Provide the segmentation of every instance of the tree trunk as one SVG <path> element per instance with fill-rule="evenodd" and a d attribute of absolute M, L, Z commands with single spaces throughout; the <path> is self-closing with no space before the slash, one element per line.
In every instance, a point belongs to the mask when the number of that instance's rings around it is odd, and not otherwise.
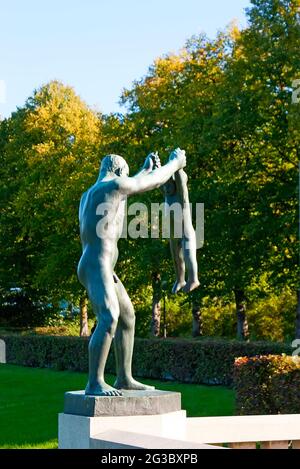
<path fill-rule="evenodd" d="M 193 317 L 192 328 L 192 335 L 193 337 L 197 337 L 202 335 L 202 322 L 200 306 L 198 301 L 194 301 L 192 304 L 192 313 Z"/>
<path fill-rule="evenodd" d="M 248 324 L 246 314 L 246 299 L 245 294 L 243 290 L 235 289 L 237 290 L 234 290 L 236 306 L 237 320 L 237 338 L 240 340 L 246 340 L 248 337 L 249 333 L 248 328 Z"/>
<path fill-rule="evenodd" d="M 299 339 L 300 339 L 300 289 L 298 290 L 297 291 L 297 302 L 296 319 L 296 338 Z"/>
<path fill-rule="evenodd" d="M 160 302 L 162 297 L 161 280 L 160 274 L 158 272 L 154 272 L 152 276 L 153 299 L 152 300 L 152 314 L 151 329 L 152 336 L 159 337 L 160 335 L 161 309 L 161 304 Z"/>
<path fill-rule="evenodd" d="M 89 336 L 88 321 L 88 301 L 86 297 L 87 296 L 82 296 L 80 300 L 80 335 L 81 337 L 85 337 Z"/>

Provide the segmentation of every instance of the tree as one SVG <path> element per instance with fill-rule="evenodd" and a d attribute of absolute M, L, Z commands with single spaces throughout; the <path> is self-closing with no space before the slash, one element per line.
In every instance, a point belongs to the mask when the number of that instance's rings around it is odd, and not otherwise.
<path fill-rule="evenodd" d="M 161 286 L 161 277 L 159 272 L 153 272 L 152 281 L 153 296 L 152 303 L 152 314 L 151 331 L 153 336 L 158 337 L 160 336 L 161 310 L 162 289 Z"/>
<path fill-rule="evenodd" d="M 202 287 L 199 299 L 205 295 L 218 296 L 236 303 L 237 333 L 240 339 L 248 336 L 246 309 L 247 300 L 269 294 L 271 290 L 278 291 L 285 285 L 296 288 L 299 272 L 297 263 L 297 202 L 296 193 L 299 138 L 299 108 L 291 103 L 292 83 L 299 73 L 299 0 L 253 0 L 248 12 L 249 26 L 241 32 L 233 24 L 226 34 L 220 34 L 214 42 L 202 36 L 192 38 L 180 53 L 157 59 L 145 77 L 123 93 L 122 101 L 130 112 L 123 118 L 112 117 L 111 145 L 119 149 L 119 134 L 131 161 L 135 164 L 141 151 L 159 150 L 164 156 L 171 148 L 179 145 L 187 150 L 191 202 L 205 202 L 205 246 L 198 254 Z M 171 266 L 167 256 L 160 256 L 159 271 L 170 275 Z M 136 262 L 145 259 L 141 241 L 131 259 Z M 154 201 L 151 193 L 151 198 L 145 195 L 145 202 Z M 128 254 L 132 252 L 129 244 Z M 193 305 L 199 309 L 199 303 Z"/>
<path fill-rule="evenodd" d="M 252 0 L 252 6 L 248 11 L 249 27 L 237 34 L 232 49 L 232 55 L 228 60 L 214 108 L 207 136 L 211 146 L 210 151 L 219 165 L 207 187 L 210 192 L 210 215 L 206 222 L 207 254 L 210 259 L 222 258 L 220 265 L 219 278 L 223 280 L 225 289 L 234 291 L 237 308 L 239 335 L 247 328 L 245 310 L 246 292 L 254 281 L 267 273 L 269 286 L 278 290 L 284 285 L 295 287 L 299 274 L 297 232 L 297 200 L 296 195 L 299 128 L 293 127 L 295 133 L 291 133 L 291 118 L 295 113 L 291 101 L 291 83 L 300 71 L 299 53 L 300 39 L 299 12 L 299 1 L 271 0 Z M 220 241 L 213 236 L 217 232 L 223 234 Z"/>
<path fill-rule="evenodd" d="M 24 281 L 39 291 L 45 291 L 53 300 L 62 298 L 79 301 L 82 306 L 82 313 L 86 314 L 85 294 L 77 279 L 76 266 L 80 256 L 80 245 L 77 213 L 81 194 L 95 179 L 99 167 L 98 154 L 101 126 L 101 121 L 81 100 L 70 87 L 54 81 L 37 90 L 27 101 L 24 107 L 19 109 L 4 125 L 4 129 L 9 128 L 9 137 L 4 146 L 3 156 L 5 160 L 8 183 L 6 190 L 7 194 L 7 223 L 6 230 L 2 231 L 4 237 L 10 229 L 12 234 L 8 242 L 12 245 L 11 254 L 16 259 L 20 250 L 24 253 L 22 257 L 23 261 L 16 276 L 16 282 L 23 285 Z M 14 237 L 15 226 L 17 226 L 18 236 Z"/>
<path fill-rule="evenodd" d="M 221 33 L 215 41 L 210 41 L 203 35 L 192 38 L 178 55 L 170 55 L 157 59 L 145 78 L 135 83 L 131 90 L 125 90 L 122 97 L 123 104 L 127 106 L 129 112 L 121 124 L 122 128 L 126 127 L 128 131 L 127 141 L 133 142 L 128 151 L 134 159 L 143 148 L 148 152 L 158 149 L 163 159 L 168 152 L 177 146 L 187 149 L 189 184 L 192 203 L 203 201 L 199 197 L 199 182 L 205 184 L 206 178 L 214 166 L 211 155 L 206 152 L 206 142 L 203 138 L 204 130 L 210 117 L 217 89 L 217 84 L 221 79 L 227 54 L 226 48 L 227 36 Z M 174 277 L 173 268 L 168 245 L 163 243 L 160 248 L 157 243 L 147 241 L 147 252 L 141 250 L 142 242 L 137 247 L 137 262 L 150 254 L 150 266 L 155 258 L 152 274 L 154 275 L 158 272 L 169 279 Z M 157 196 L 153 193 L 144 195 L 143 200 L 150 208 L 150 202 L 162 202 L 162 195 Z M 199 304 L 195 303 L 193 307 L 194 311 L 198 311 Z"/>

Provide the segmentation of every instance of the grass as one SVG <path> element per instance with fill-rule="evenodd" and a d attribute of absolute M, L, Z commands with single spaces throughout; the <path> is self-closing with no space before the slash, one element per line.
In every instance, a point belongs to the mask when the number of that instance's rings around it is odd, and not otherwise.
<path fill-rule="evenodd" d="M 28 368 L 14 365 L 1 364 L 0 369 L 0 448 L 57 448 L 57 429 L 58 413 L 62 411 L 63 405 L 64 392 L 71 390 L 79 390 L 85 388 L 87 377 L 86 373 L 79 373 L 64 371 L 56 371 L 45 369 Z M 152 384 L 162 390 L 178 391 L 182 393 L 182 408 L 187 411 L 188 416 L 221 416 L 234 414 L 234 390 L 219 386 L 213 386 L 193 385 L 169 382 L 163 382 L 151 380 L 142 380 L 148 384 Z M 107 381 L 112 384 L 114 377 L 108 376 Z"/>

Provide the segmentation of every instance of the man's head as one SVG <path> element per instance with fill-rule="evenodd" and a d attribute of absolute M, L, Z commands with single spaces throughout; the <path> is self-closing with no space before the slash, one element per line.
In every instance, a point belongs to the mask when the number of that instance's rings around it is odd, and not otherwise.
<path fill-rule="evenodd" d="M 101 162 L 100 170 L 100 174 L 105 174 L 110 173 L 114 174 L 118 176 L 128 176 L 129 172 L 129 168 L 124 158 L 118 155 L 112 154 L 111 154 L 104 157 Z"/>

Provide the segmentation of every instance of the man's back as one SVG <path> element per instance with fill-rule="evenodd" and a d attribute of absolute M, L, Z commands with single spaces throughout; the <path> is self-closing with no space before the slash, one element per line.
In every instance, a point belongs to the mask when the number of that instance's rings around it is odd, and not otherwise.
<path fill-rule="evenodd" d="M 114 179 L 107 181 L 102 181 L 98 182 L 92 186 L 83 194 L 80 203 L 79 212 L 80 234 L 84 249 L 84 244 L 90 244 L 99 243 L 99 239 L 101 240 L 97 226 L 104 217 L 108 217 L 113 226 L 117 223 L 116 215 L 118 211 L 122 198 L 121 195 L 117 189 L 117 185 Z M 106 213 L 109 211 L 109 218 Z"/>
<path fill-rule="evenodd" d="M 80 279 L 85 274 L 88 266 L 92 264 L 100 267 L 108 263 L 110 267 L 114 266 L 117 256 L 117 242 L 122 231 L 124 215 L 124 199 L 118 190 L 118 187 L 115 178 L 104 181 L 99 181 L 88 189 L 83 195 L 80 202 L 79 212 L 80 234 L 83 252 L 78 268 L 78 272 Z"/>

